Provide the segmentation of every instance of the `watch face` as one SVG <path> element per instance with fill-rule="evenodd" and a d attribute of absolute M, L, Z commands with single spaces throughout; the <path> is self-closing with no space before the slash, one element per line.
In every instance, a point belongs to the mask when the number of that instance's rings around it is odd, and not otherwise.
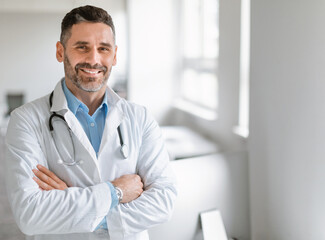
<path fill-rule="evenodd" d="M 122 191 L 122 190 L 117 187 L 115 187 L 117 198 L 118 196 L 119 202 L 122 201 L 123 196 Z"/>

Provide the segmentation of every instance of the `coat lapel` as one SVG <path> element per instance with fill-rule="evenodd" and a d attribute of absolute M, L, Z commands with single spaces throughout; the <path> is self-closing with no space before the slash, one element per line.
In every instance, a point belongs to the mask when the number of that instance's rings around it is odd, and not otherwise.
<path fill-rule="evenodd" d="M 71 129 L 73 133 L 76 138 L 86 150 L 90 157 L 83 156 L 84 162 L 84 171 L 89 172 L 89 176 L 93 176 L 95 171 L 95 179 L 100 181 L 99 172 L 99 167 L 97 159 L 96 154 L 87 136 L 78 120 L 72 112 L 68 108 L 66 98 L 62 88 L 62 84 L 61 82 L 65 80 L 63 78 L 56 86 L 54 90 L 53 97 L 53 104 L 50 110 L 51 112 L 55 112 L 59 114 L 64 116 L 67 124 Z"/>
<path fill-rule="evenodd" d="M 107 89 L 108 93 L 107 92 L 108 99 L 108 103 L 110 107 L 106 117 L 104 132 L 103 132 L 99 154 L 103 151 L 102 150 L 108 142 L 108 138 L 112 137 L 117 130 L 118 126 L 120 125 L 123 120 L 125 116 L 122 110 L 121 105 L 123 100 L 114 92 L 109 88 Z"/>

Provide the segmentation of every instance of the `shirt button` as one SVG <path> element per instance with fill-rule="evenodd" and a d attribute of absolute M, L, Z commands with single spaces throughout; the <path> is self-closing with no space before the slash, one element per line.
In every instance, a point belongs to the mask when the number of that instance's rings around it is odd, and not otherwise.
<path fill-rule="evenodd" d="M 92 122 L 90 125 L 92 127 L 96 126 L 94 125 L 96 124 Z"/>

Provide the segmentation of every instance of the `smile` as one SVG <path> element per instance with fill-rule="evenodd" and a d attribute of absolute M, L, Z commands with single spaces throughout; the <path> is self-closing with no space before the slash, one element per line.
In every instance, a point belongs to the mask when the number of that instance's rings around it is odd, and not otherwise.
<path fill-rule="evenodd" d="M 79 69 L 86 73 L 93 74 L 97 74 L 101 72 L 100 70 L 95 70 L 83 69 Z"/>

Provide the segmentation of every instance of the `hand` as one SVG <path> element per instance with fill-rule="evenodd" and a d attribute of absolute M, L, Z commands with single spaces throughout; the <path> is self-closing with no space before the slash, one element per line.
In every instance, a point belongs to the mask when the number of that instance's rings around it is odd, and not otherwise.
<path fill-rule="evenodd" d="M 54 189 L 63 190 L 67 188 L 69 188 L 68 187 L 65 182 L 64 182 L 59 178 L 52 172 L 45 167 L 39 164 L 37 166 L 38 170 L 36 169 L 31 170 L 33 171 L 33 173 L 38 177 L 33 177 L 33 180 L 39 185 L 40 189 L 45 190 L 52 190 Z"/>
<path fill-rule="evenodd" d="M 121 202 L 122 203 L 127 203 L 137 198 L 142 194 L 143 190 L 143 184 L 139 175 L 135 174 L 127 174 L 129 175 L 124 175 L 119 178 L 118 178 L 111 182 L 113 185 L 119 188 L 123 191 L 123 198 Z"/>

